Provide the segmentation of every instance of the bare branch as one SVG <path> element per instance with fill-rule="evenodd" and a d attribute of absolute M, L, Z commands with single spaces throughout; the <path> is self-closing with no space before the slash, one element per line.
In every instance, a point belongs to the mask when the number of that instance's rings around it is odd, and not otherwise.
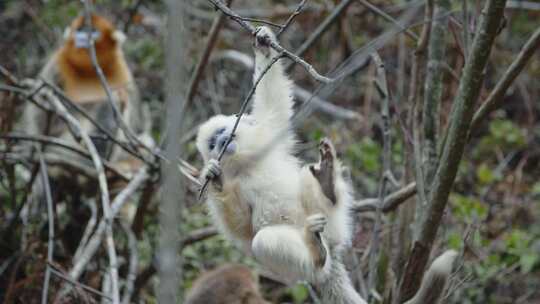
<path fill-rule="evenodd" d="M 506 0 L 488 0 L 482 13 L 482 17 L 473 42 L 469 60 L 465 66 L 457 95 L 454 101 L 450 126 L 440 162 L 430 192 L 428 209 L 421 225 L 420 233 L 414 244 L 411 255 L 407 263 L 404 276 L 401 280 L 397 296 L 400 303 L 410 299 L 416 292 L 421 281 L 424 270 L 450 193 L 465 146 L 473 114 L 473 109 L 481 88 L 484 76 L 484 72 L 495 37 L 498 31 L 505 7 Z"/>
<path fill-rule="evenodd" d="M 280 31 L 275 36 L 279 38 L 284 31 L 286 31 L 292 22 L 301 11 L 305 5 L 307 1 L 308 0 L 301 0 L 301 1 L 298 5 L 294 11 L 289 17 L 286 22 L 282 25 Z"/>
<path fill-rule="evenodd" d="M 131 303 L 131 297 L 133 293 L 134 282 L 135 282 L 138 263 L 138 257 L 137 240 L 129 224 L 121 220 L 120 224 L 126 234 L 128 238 L 129 258 L 129 262 L 128 273 L 126 279 L 123 296 L 122 297 L 122 304 L 127 304 Z"/>
<path fill-rule="evenodd" d="M 104 235 L 109 226 L 110 222 L 109 217 L 104 216 L 100 221 L 96 230 L 77 260 L 73 262 L 74 266 L 69 272 L 70 277 L 74 280 L 77 280 L 90 260 L 94 255 L 98 249 Z M 142 167 L 128 184 L 115 198 L 110 208 L 110 219 L 114 218 L 128 199 L 140 186 L 148 178 L 147 169 L 146 167 Z"/>
<path fill-rule="evenodd" d="M 489 113 L 500 106 L 504 100 L 504 96 L 507 90 L 526 65 L 528 61 L 532 56 L 540 47 L 540 27 L 531 36 L 525 44 L 518 55 L 498 82 L 485 101 L 475 113 L 473 119 L 471 127 L 471 131 L 477 130 L 481 122 L 487 115 Z"/>
<path fill-rule="evenodd" d="M 45 192 L 45 196 L 47 204 L 48 232 L 48 243 L 47 264 L 53 264 L 54 243 L 54 239 L 55 235 L 54 230 L 54 218 L 52 197 L 48 175 L 47 167 L 40 150 L 39 155 L 39 160 L 43 187 Z M 51 270 L 49 266 L 47 266 L 46 269 L 43 288 L 42 293 L 42 304 L 47 304 L 47 302 L 50 278 L 51 274 Z"/>
<path fill-rule="evenodd" d="M 370 10 L 376 14 L 379 15 L 388 21 L 394 24 L 399 28 L 404 31 L 405 34 L 411 38 L 416 41 L 420 38 L 413 32 L 409 29 L 404 26 L 397 20 L 392 17 L 377 7 L 366 0 L 357 0 L 365 6 Z"/>
<path fill-rule="evenodd" d="M 41 135 L 29 135 L 23 134 L 9 133 L 0 135 L 0 139 L 10 140 L 14 140 L 29 141 L 55 145 L 61 147 L 79 154 L 91 160 L 91 154 L 77 146 L 71 145 L 70 142 L 54 137 Z M 123 180 L 128 181 L 129 179 L 126 175 L 119 171 L 109 162 L 105 160 L 102 160 L 105 168 L 109 171 L 113 173 Z"/>
<path fill-rule="evenodd" d="M 206 45 L 199 61 L 192 76 L 186 97 L 186 107 L 190 105 L 196 93 L 199 84 L 206 66 L 210 57 L 210 55 L 215 46 L 218 37 L 224 21 L 224 13 L 218 13 L 218 16 L 214 20 L 210 29 L 207 40 Z M 230 6 L 232 0 L 227 0 L 225 5 Z"/>
<path fill-rule="evenodd" d="M 385 197 L 384 202 L 380 208 L 383 213 L 387 213 L 393 211 L 400 205 L 406 201 L 414 195 L 417 191 L 416 187 L 416 183 L 413 182 L 402 188 L 390 194 Z M 376 211 L 379 200 L 378 198 L 369 198 L 354 202 L 352 209 L 355 212 L 361 213 L 364 212 L 371 212 Z"/>
<path fill-rule="evenodd" d="M 85 22 L 88 28 L 87 32 L 89 44 L 90 45 L 89 50 L 91 61 L 97 74 L 102 86 L 106 93 L 108 102 L 112 109 L 117 124 L 120 128 L 131 145 L 135 147 L 134 143 L 150 152 L 150 153 L 154 154 L 153 149 L 149 147 L 138 138 L 129 128 L 123 119 L 117 104 L 118 100 L 114 97 L 105 75 L 98 61 L 94 39 L 92 35 L 93 26 L 92 21 L 92 9 L 90 0 L 81 0 L 84 4 L 84 8 Z M 115 290 L 114 274 L 113 276 L 113 293 Z"/>
<path fill-rule="evenodd" d="M 54 268 L 54 265 L 50 264 L 46 265 L 50 268 L 52 273 L 54 274 L 63 280 L 75 286 L 76 287 L 81 288 L 89 292 L 109 300 L 110 301 L 112 301 L 112 298 L 93 288 L 89 286 L 83 284 L 75 280 L 74 280 L 67 275 L 64 274 L 58 270 Z"/>
<path fill-rule="evenodd" d="M 283 48 L 280 44 L 275 41 L 268 41 L 269 45 L 279 53 L 286 57 L 303 66 L 312 77 L 318 81 L 325 83 L 329 83 L 333 82 L 333 79 L 328 78 L 319 74 L 312 66 L 298 56 Z M 247 22 L 243 20 L 243 18 L 227 7 L 224 3 L 219 0 L 208 0 L 224 13 L 239 24 L 245 29 L 251 33 L 251 35 L 255 36 L 257 32 L 257 29 Z"/>
<path fill-rule="evenodd" d="M 306 40 L 294 53 L 298 56 L 302 56 L 322 35 L 334 23 L 342 13 L 346 11 L 346 9 L 354 0 L 342 0 L 336 7 L 329 16 L 326 17 L 321 23 Z M 285 71 L 288 71 L 297 63 L 294 61 L 285 66 Z"/>
<path fill-rule="evenodd" d="M 382 207 L 384 203 L 388 178 L 391 168 L 391 145 L 390 128 L 389 95 L 384 64 L 377 52 L 373 52 L 372 58 L 377 68 L 377 78 L 375 81 L 375 85 L 381 97 L 381 107 L 382 127 L 383 139 L 382 170 L 379 184 L 378 197 L 378 202 L 376 206 L 376 212 L 371 241 L 369 261 L 368 290 L 376 290 L 378 260 L 380 243 L 380 234 L 382 218 Z"/>

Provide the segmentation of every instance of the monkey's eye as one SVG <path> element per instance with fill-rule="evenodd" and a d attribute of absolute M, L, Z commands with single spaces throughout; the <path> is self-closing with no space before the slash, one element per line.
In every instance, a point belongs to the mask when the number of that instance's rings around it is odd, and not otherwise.
<path fill-rule="evenodd" d="M 212 151 L 215 147 L 217 139 L 218 136 L 223 133 L 226 129 L 227 128 L 219 128 L 210 139 L 209 142 L 209 146 L 208 146 L 210 151 Z"/>

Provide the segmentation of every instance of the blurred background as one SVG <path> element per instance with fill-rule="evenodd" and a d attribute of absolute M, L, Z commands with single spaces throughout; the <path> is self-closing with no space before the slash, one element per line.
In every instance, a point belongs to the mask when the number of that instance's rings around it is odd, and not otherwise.
<path fill-rule="evenodd" d="M 458 249 L 463 258 L 452 277 L 446 299 L 448 303 L 540 303 L 540 52 L 537 48 L 527 65 L 507 91 L 502 106 L 491 113 L 472 130 L 435 246 L 438 252 L 446 248 Z M 310 106 L 312 113 L 298 123 L 299 157 L 310 162 L 318 159 L 317 143 L 324 135 L 332 139 L 343 162 L 350 170 L 357 199 L 376 198 L 382 166 L 381 100 L 373 83 L 376 76 L 376 66 L 369 61 L 369 50 L 365 47 L 379 41 L 377 49 L 385 65 L 391 99 L 391 170 L 402 187 L 411 181 L 412 167 L 407 161 L 412 150 L 411 119 L 414 107 L 409 99 L 412 65 L 416 43 L 409 35 L 396 33 L 395 25 L 358 1 L 350 1 L 301 56 L 323 74 L 337 75 L 350 73 L 335 85 L 321 87 L 302 67 L 292 67 L 289 74 L 296 84 L 295 93 L 299 109 L 317 91 L 317 100 Z M 0 138 L 0 301 L 7 303 L 38 303 L 41 299 L 47 252 L 47 226 L 46 207 L 22 221 L 21 214 L 28 190 L 28 175 L 21 164 L 5 157 L 9 141 Z M 152 137 L 159 144 L 165 111 L 165 41 L 167 8 L 164 1 L 144 0 L 95 1 L 95 12 L 107 18 L 128 36 L 123 49 L 143 104 L 149 107 Z M 223 24 L 193 99 L 186 109 L 184 131 L 177 139 L 183 144 L 182 159 L 196 168 L 202 168 L 202 160 L 195 149 L 196 126 L 217 113 L 236 113 L 252 84 L 252 36 L 228 18 Z M 18 79 L 35 78 L 54 50 L 61 45 L 63 32 L 73 19 L 84 12 L 80 1 L 54 0 L 1 0 L 0 5 L 0 65 Z M 158 228 L 159 183 L 157 178 L 146 184 L 129 200 L 116 221 L 133 224 L 138 205 L 146 203 L 134 241 L 119 228 L 114 230 L 120 277 L 124 278 L 128 272 L 131 246 L 136 246 L 138 254 L 132 302 L 155 303 L 158 280 L 155 269 Z M 198 203 L 196 186 L 184 177 L 187 193 L 180 207 L 183 216 L 177 223 L 183 242 L 180 290 L 188 291 L 199 274 L 228 262 L 242 263 L 257 271 L 257 265 L 214 231 L 205 206 Z M 496 39 L 488 63 L 484 85 L 478 103 L 484 100 L 528 39 L 540 26 L 540 3 L 535 1 L 507 1 L 505 26 Z M 90 200 L 99 200 L 99 193 L 87 194 L 72 186 L 63 190 L 67 194 L 55 201 L 55 263 L 58 271 L 67 272 L 72 266 L 72 257 L 92 214 Z M 450 20 L 447 28 L 440 122 L 443 136 L 464 63 L 463 8 L 465 2 L 471 31 L 475 30 L 484 0 L 472 1 L 451 1 Z M 187 71 L 193 72 L 207 43 L 207 36 L 217 13 L 207 0 L 184 2 L 187 28 L 182 45 L 186 51 Z M 296 50 L 346 1 L 330 0 L 310 0 L 279 39 L 286 49 Z M 231 7 L 242 16 L 283 24 L 299 4 L 297 0 L 234 0 Z M 366 255 L 375 215 L 368 212 L 356 214 L 354 245 L 347 257 L 347 266 L 357 285 L 359 276 L 367 271 Z M 372 0 L 371 4 L 407 25 L 415 35 L 421 35 L 424 1 Z M 285 286 L 261 274 L 259 280 L 262 296 L 273 303 L 313 303 L 306 285 Z M 107 249 L 102 244 L 78 281 L 100 291 L 107 264 Z M 397 211 L 383 217 L 384 250 L 393 253 L 401 243 Z M 19 120 L 24 99 L 10 99 L 6 93 L 0 97 L 0 119 L 4 122 Z M 53 277 L 49 296 L 51 303 L 64 281 Z M 89 292 L 85 299 L 91 303 L 102 300 Z M 415 208 L 413 198 L 403 204 L 401 208 Z M 81 303 L 80 295 L 64 301 Z M 2 134 L 11 133 L 10 127 L 3 125 Z M 8 83 L 3 76 L 0 83 Z"/>

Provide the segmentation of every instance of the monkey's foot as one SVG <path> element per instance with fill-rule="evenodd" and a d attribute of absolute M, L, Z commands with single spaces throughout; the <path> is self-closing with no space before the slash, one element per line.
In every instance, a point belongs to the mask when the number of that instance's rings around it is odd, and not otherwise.
<path fill-rule="evenodd" d="M 257 27 L 256 32 L 254 46 L 256 52 L 261 54 L 268 58 L 277 55 L 277 52 L 270 46 L 272 42 L 276 42 L 276 38 L 273 32 L 269 28 L 264 26 L 259 26 L 261 27 Z"/>
<path fill-rule="evenodd" d="M 326 260 L 327 252 L 322 240 L 321 232 L 323 232 L 325 227 L 327 223 L 327 217 L 322 214 L 314 214 L 307 217 L 306 222 L 306 228 L 308 236 L 308 245 L 312 253 L 315 265 L 320 267 L 324 266 Z"/>
<path fill-rule="evenodd" d="M 222 177 L 221 179 L 222 170 L 218 160 L 214 159 L 210 159 L 207 164 L 204 170 L 203 171 L 203 177 L 208 180 L 210 180 L 215 187 L 219 190 L 223 189 L 222 188 Z"/>
<path fill-rule="evenodd" d="M 322 190 L 325 196 L 334 204 L 336 204 L 335 183 L 335 176 L 334 163 L 336 158 L 336 154 L 334 146 L 328 138 L 323 138 L 320 142 L 319 147 L 320 159 L 319 164 L 317 169 L 315 166 L 310 166 L 310 170 L 315 178 L 318 180 Z"/>

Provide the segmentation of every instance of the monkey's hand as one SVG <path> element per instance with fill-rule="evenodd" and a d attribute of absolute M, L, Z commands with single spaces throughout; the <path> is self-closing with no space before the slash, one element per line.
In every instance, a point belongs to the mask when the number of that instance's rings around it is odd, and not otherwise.
<path fill-rule="evenodd" d="M 334 204 L 336 204 L 335 183 L 335 176 L 334 163 L 336 158 L 336 154 L 335 149 L 331 142 L 328 138 L 323 138 L 320 142 L 319 147 L 320 161 L 318 166 L 310 166 L 310 170 L 314 177 L 318 180 L 322 190 L 325 196 Z"/>
<path fill-rule="evenodd" d="M 272 31 L 267 27 L 261 26 L 256 29 L 256 32 L 254 46 L 255 51 L 257 58 L 261 55 L 269 59 L 273 58 L 278 55 L 277 51 L 272 48 L 271 45 L 272 42 L 277 42 L 276 37 Z"/>
<path fill-rule="evenodd" d="M 211 181 L 213 186 L 219 191 L 221 191 L 223 186 L 222 175 L 222 170 L 218 160 L 214 159 L 210 159 L 205 167 L 202 172 L 202 176 L 204 180 L 209 180 Z"/>
<path fill-rule="evenodd" d="M 319 213 L 308 216 L 306 220 L 306 226 L 307 240 L 308 246 L 313 255 L 314 264 L 320 267 L 324 266 L 326 260 L 327 252 L 322 239 L 321 235 L 328 221 L 326 216 Z"/>

